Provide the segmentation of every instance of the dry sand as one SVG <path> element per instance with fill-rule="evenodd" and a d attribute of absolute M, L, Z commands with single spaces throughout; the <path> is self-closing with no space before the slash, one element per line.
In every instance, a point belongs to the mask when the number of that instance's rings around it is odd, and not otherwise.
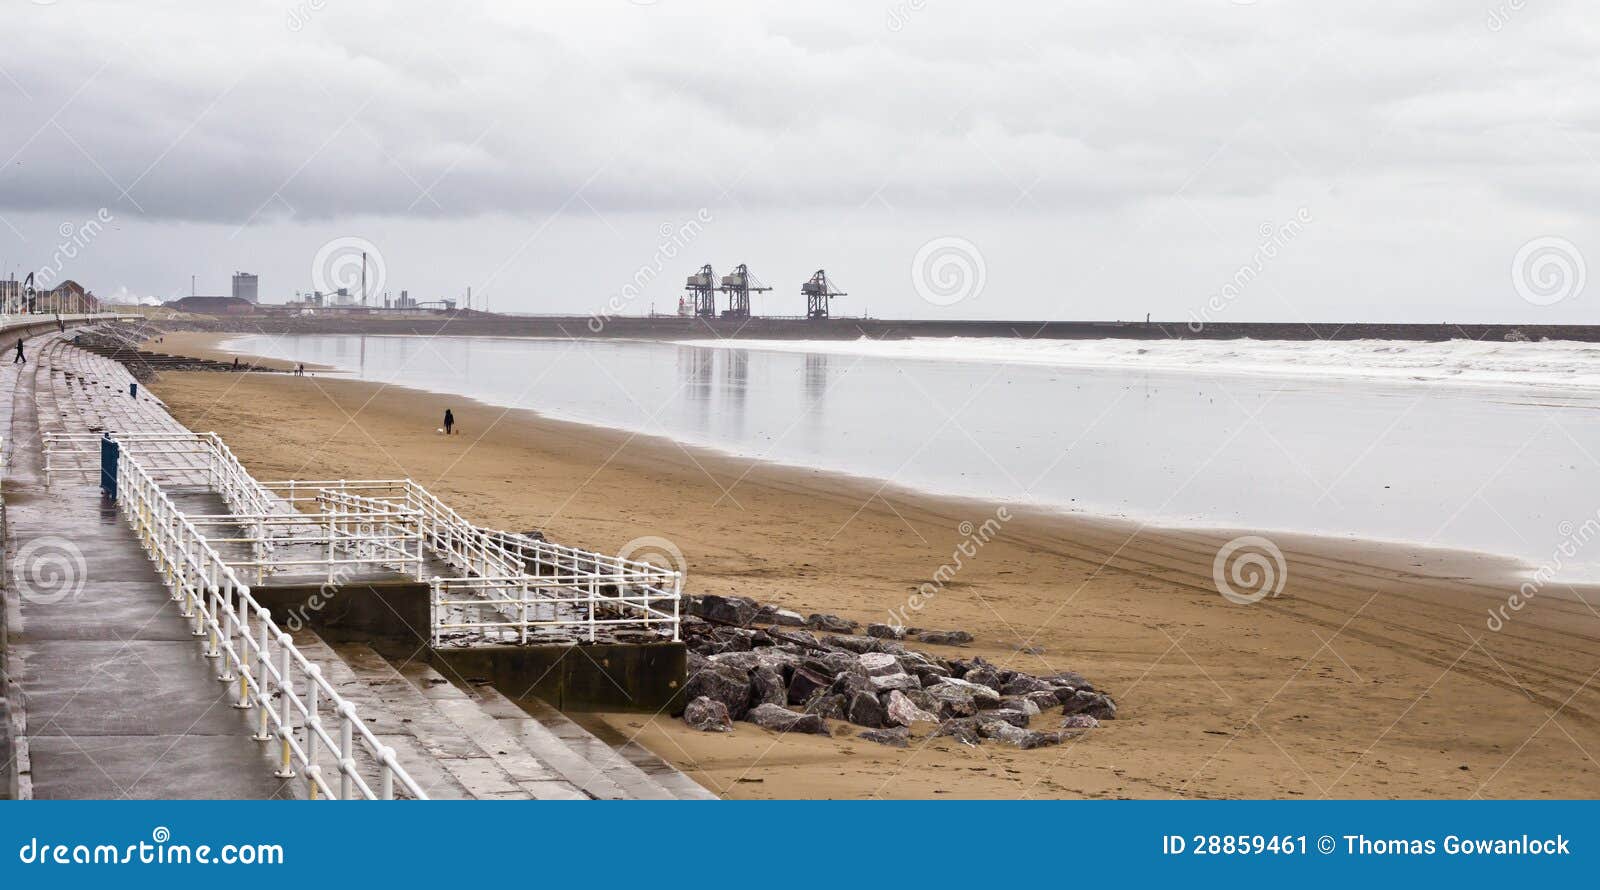
<path fill-rule="evenodd" d="M 945 738 L 895 749 L 848 737 L 779 737 L 746 723 L 729 735 L 698 733 L 666 715 L 616 714 L 593 717 L 644 744 L 721 794 L 742 798 L 965 797 L 1596 797 L 1600 785 L 1600 616 L 1562 590 L 1546 588 L 1497 633 L 1486 628 L 1487 613 L 1516 589 L 1515 567 L 1492 558 L 1405 546 L 1272 535 L 1288 556 L 1288 582 L 1282 596 L 1240 606 L 1221 598 L 1211 577 L 1217 547 L 1239 533 L 1145 528 L 1075 516 L 1013 511 L 1013 517 L 913 619 L 920 627 L 967 629 L 979 638 L 969 649 L 936 649 L 1035 672 L 1079 670 L 1117 698 L 1120 717 L 1060 747 L 1023 752 L 993 743 L 972 750 Z M 612 552 L 641 535 L 667 537 L 687 554 L 691 592 L 747 595 L 800 610 L 833 612 L 864 621 L 881 620 L 952 559 L 964 523 L 993 518 L 996 505 L 931 497 L 863 480 L 761 464 L 670 443 L 394 387 L 316 375 L 171 373 L 152 387 L 191 429 L 218 431 L 259 478 L 415 477 L 480 524 L 517 529 L 538 528 L 560 541 Z M 174 334 L 157 348 L 214 357 L 215 334 Z M 446 406 L 453 407 L 465 434 L 447 439 L 434 431 Z"/>

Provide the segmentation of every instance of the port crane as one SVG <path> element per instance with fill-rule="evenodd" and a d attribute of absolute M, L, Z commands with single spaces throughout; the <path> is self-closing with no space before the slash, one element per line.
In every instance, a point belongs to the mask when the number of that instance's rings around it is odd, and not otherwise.
<path fill-rule="evenodd" d="M 766 286 L 757 278 L 750 273 L 746 264 L 739 264 L 731 274 L 722 277 L 720 290 L 728 296 L 728 307 L 723 313 L 723 317 L 736 318 L 749 318 L 751 314 L 750 299 L 751 293 L 772 291 L 771 287 Z"/>
<path fill-rule="evenodd" d="M 717 280 L 711 264 L 706 264 L 695 274 L 687 277 L 686 287 L 693 310 L 693 315 L 697 317 L 716 318 L 716 304 Z"/>
<path fill-rule="evenodd" d="M 844 296 L 848 294 L 834 289 L 834 284 L 828 277 L 825 270 L 818 270 L 811 278 L 802 285 L 802 294 L 807 297 L 807 320 L 825 320 L 829 318 L 831 298 L 839 296 Z"/>

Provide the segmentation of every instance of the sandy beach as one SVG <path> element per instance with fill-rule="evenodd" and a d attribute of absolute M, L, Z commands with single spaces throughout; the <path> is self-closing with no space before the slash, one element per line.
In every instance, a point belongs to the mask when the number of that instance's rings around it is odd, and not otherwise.
<path fill-rule="evenodd" d="M 1539 595 L 1495 632 L 1485 621 L 1520 585 L 1516 566 L 1498 558 L 1416 547 L 1272 534 L 1289 559 L 1283 595 L 1242 606 L 1220 596 L 1211 576 L 1214 556 L 1239 531 L 1166 530 L 1072 515 L 1013 510 L 1001 531 L 910 619 L 921 627 L 967 630 L 978 639 L 960 652 L 1036 673 L 1078 670 L 1116 698 L 1120 717 L 1059 747 L 1030 751 L 920 739 L 898 750 L 851 737 L 780 737 L 745 723 L 728 735 L 698 733 L 666 715 L 612 714 L 588 717 L 650 748 L 722 795 L 738 798 L 1377 797 L 1596 797 L 1600 788 L 1600 618 L 1580 600 Z M 997 504 L 928 496 L 867 480 L 768 465 L 639 436 L 333 375 L 169 373 L 150 387 L 191 430 L 218 432 L 260 479 L 414 477 L 483 525 L 543 531 L 554 539 L 612 553 L 642 535 L 669 539 L 686 554 L 690 592 L 746 595 L 795 609 L 881 622 L 950 561 L 967 524 L 994 518 Z M 215 333 L 176 333 L 154 349 L 217 358 Z M 452 408 L 464 434 L 447 438 L 434 432 L 445 407 Z"/>

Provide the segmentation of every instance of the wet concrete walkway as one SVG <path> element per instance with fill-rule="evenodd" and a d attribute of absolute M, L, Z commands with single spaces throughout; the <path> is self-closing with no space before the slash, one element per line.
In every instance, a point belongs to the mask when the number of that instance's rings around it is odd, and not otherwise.
<path fill-rule="evenodd" d="M 10 677 L 20 686 L 25 724 L 21 734 L 24 793 L 37 798 L 265 798 L 301 795 L 297 781 L 276 779 L 266 746 L 250 740 L 247 713 L 231 707 L 227 685 L 215 681 L 216 662 L 206 659 L 128 524 L 92 479 L 61 479 L 46 489 L 39 445 L 38 386 L 48 387 L 48 370 L 36 362 L 0 368 L 0 430 L 6 430 L 7 469 L 4 484 L 6 569 L 5 576 Z M 29 356 L 42 356 L 44 349 L 30 348 Z"/>

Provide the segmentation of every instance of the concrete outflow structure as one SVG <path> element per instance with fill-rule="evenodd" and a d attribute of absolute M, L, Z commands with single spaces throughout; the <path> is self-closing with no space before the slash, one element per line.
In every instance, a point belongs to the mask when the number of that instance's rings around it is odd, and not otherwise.
<path fill-rule="evenodd" d="M 115 361 L 76 347 L 53 331 L 30 340 L 35 360 L 4 376 L 11 470 L 4 489 L 8 562 L 5 655 L 19 769 L 16 794 L 25 797 L 635 798 L 714 797 L 631 741 L 599 739 L 550 704 L 670 707 L 683 681 L 684 651 L 678 640 L 679 577 L 667 570 L 472 525 L 412 480 L 260 482 L 250 475 L 216 434 L 187 431 Z M 622 690 L 627 702 L 607 701 L 607 685 Z"/>

